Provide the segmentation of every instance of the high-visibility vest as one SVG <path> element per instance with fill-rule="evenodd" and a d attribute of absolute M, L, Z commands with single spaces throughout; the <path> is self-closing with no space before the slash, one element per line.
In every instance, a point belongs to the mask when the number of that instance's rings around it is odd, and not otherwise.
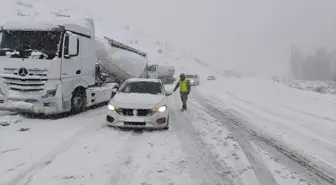
<path fill-rule="evenodd" d="M 180 92 L 188 92 L 187 81 L 189 80 L 185 78 L 182 82 L 182 80 L 179 80 L 180 88 Z"/>

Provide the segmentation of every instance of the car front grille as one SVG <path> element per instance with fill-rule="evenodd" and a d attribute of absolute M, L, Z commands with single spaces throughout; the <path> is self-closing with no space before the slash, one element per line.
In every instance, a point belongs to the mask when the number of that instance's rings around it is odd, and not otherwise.
<path fill-rule="evenodd" d="M 134 116 L 134 109 L 122 109 L 122 111 L 121 111 L 123 115 L 128 116 Z"/>
<path fill-rule="evenodd" d="M 116 111 L 120 114 L 126 116 L 148 116 L 151 112 L 152 114 L 152 110 L 150 109 L 128 109 L 120 108 Z"/>

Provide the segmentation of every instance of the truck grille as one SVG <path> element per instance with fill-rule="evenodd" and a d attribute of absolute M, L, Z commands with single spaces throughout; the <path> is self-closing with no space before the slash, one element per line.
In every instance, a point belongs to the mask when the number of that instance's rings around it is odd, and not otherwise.
<path fill-rule="evenodd" d="M 126 116 L 147 116 L 153 111 L 150 109 L 126 109 L 120 108 L 116 111 L 120 114 Z"/>
<path fill-rule="evenodd" d="M 5 84 L 7 84 L 8 88 L 8 89 L 16 91 L 27 92 L 34 92 L 43 91 L 46 81 L 47 83 L 47 78 L 46 78 L 48 70 L 30 69 L 28 69 L 28 74 L 24 76 L 20 75 L 19 72 L 20 69 L 8 68 L 4 68 L 4 74 L 2 74 L 2 78 Z"/>

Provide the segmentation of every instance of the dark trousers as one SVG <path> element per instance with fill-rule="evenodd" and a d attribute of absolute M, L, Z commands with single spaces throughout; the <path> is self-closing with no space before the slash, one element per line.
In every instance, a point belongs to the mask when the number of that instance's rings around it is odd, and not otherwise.
<path fill-rule="evenodd" d="M 188 93 L 186 92 L 180 92 L 181 100 L 183 105 L 182 106 L 183 109 L 187 109 L 187 105 Z"/>

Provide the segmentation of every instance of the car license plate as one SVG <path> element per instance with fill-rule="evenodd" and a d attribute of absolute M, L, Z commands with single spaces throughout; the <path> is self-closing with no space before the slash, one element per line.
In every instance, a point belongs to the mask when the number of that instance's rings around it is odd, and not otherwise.
<path fill-rule="evenodd" d="M 145 122 L 145 119 L 144 118 L 134 117 L 126 117 L 124 120 L 124 121 L 129 122 Z"/>

